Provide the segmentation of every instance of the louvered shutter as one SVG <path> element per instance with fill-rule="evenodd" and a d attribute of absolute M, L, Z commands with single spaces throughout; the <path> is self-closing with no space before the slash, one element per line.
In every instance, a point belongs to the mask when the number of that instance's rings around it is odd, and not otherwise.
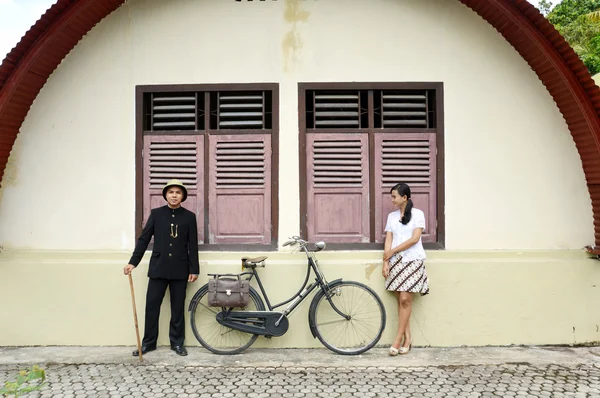
<path fill-rule="evenodd" d="M 209 243 L 246 244 L 271 244 L 271 138 L 269 134 L 242 134 L 238 135 L 210 135 L 209 188 Z"/>
<path fill-rule="evenodd" d="M 337 93 L 315 93 L 314 98 L 314 128 L 360 128 L 360 99 L 357 91 L 351 91 L 343 94 Z"/>
<path fill-rule="evenodd" d="M 145 224 L 152 208 L 167 205 L 161 193 L 164 186 L 171 178 L 181 179 L 188 191 L 188 196 L 182 206 L 195 213 L 197 218 L 199 242 L 203 243 L 204 237 L 204 202 L 204 196 L 203 189 L 204 185 L 203 158 L 204 148 L 202 136 L 145 135 L 144 139 L 143 160 L 144 185 L 143 224 Z"/>
<path fill-rule="evenodd" d="M 152 95 L 151 112 L 151 127 L 149 130 L 157 131 L 172 130 L 192 130 L 196 129 L 197 111 L 198 107 L 196 93 L 190 92 L 188 93 L 155 93 Z"/>
<path fill-rule="evenodd" d="M 424 242 L 436 242 L 437 237 L 436 224 L 436 135 L 432 133 L 404 133 L 400 134 L 388 133 L 376 133 L 375 138 L 375 174 L 376 182 L 375 213 L 376 242 L 384 242 L 385 238 L 384 230 L 388 214 L 394 209 L 391 202 L 390 189 L 397 183 L 404 182 L 410 186 L 414 206 L 425 213 L 426 223 L 426 230 L 422 238 Z"/>
<path fill-rule="evenodd" d="M 399 92 L 384 90 L 381 95 L 382 107 L 382 127 L 387 128 L 424 128 L 428 127 L 428 115 L 427 111 L 428 107 L 428 99 L 425 91 L 409 91 Z"/>
<path fill-rule="evenodd" d="M 369 242 L 369 209 L 368 134 L 307 134 L 307 224 L 308 240 L 313 241 L 323 240 L 330 243 L 344 243 Z"/>
<path fill-rule="evenodd" d="M 240 93 L 220 92 L 218 96 L 217 104 L 218 108 L 218 129 L 263 129 L 268 128 L 266 121 L 265 102 L 266 96 L 266 92 L 244 92 Z"/>

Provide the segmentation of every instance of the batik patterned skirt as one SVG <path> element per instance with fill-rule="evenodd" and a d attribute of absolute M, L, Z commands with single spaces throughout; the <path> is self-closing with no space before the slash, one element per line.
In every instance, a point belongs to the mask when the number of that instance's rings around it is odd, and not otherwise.
<path fill-rule="evenodd" d="M 390 291 L 420 293 L 423 296 L 429 293 L 428 279 L 424 263 L 424 260 L 417 260 L 411 261 L 406 264 L 402 263 L 402 258 L 398 255 L 394 255 L 390 260 L 390 271 L 385 283 L 385 288 Z"/>

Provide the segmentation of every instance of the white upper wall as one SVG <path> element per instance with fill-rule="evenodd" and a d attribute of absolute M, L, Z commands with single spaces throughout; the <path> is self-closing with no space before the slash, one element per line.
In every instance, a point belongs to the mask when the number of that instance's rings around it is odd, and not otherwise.
<path fill-rule="evenodd" d="M 490 25 L 456 0 L 302 0 L 238 2 L 231 0 L 131 0 L 92 29 L 58 67 L 36 99 L 22 127 L 5 172 L 0 203 L 0 244 L 6 247 L 53 249 L 130 249 L 134 246 L 135 172 L 135 86 L 143 84 L 276 82 L 280 84 L 280 238 L 299 233 L 299 216 L 297 82 L 412 82 L 444 82 L 446 247 L 450 249 L 540 249 L 579 248 L 593 242 L 593 221 L 590 200 L 578 154 L 566 125 L 552 99 L 530 67 Z"/>

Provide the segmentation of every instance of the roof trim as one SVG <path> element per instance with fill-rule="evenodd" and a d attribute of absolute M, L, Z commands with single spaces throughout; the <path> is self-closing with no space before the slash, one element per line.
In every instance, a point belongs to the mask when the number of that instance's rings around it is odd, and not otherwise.
<path fill-rule="evenodd" d="M 600 88 L 595 84 L 585 66 L 572 49 L 554 28 L 535 7 L 525 0 L 459 0 L 490 24 L 515 48 L 536 73 L 555 101 L 565 120 L 572 135 L 581 159 L 593 207 L 596 246 L 600 244 Z M 105 17 L 123 4 L 126 0 L 58 0 L 35 24 L 7 56 L 0 66 L 0 180 L 3 176 L 10 153 L 20 128 L 35 98 L 53 71 L 86 33 Z"/>

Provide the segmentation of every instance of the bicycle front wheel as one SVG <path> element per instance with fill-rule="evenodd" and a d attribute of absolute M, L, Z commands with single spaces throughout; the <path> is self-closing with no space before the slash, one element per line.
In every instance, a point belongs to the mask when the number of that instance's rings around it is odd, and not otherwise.
<path fill-rule="evenodd" d="M 259 335 L 235 330 L 222 325 L 216 320 L 216 315 L 223 309 L 219 307 L 213 307 L 208 305 L 208 286 L 207 284 L 200 288 L 190 303 L 190 321 L 192 330 L 195 336 L 202 346 L 214 353 L 224 355 L 230 355 L 240 353 L 252 345 Z M 249 294 L 250 298 L 247 306 L 242 308 L 233 308 L 232 311 L 263 311 L 265 307 L 261 297 L 251 286 Z"/>
<path fill-rule="evenodd" d="M 328 287 L 327 291 L 318 292 L 313 300 L 309 312 L 309 321 L 317 337 L 323 345 L 334 352 L 344 355 L 356 355 L 365 352 L 377 344 L 384 330 L 386 321 L 386 315 L 384 307 L 378 295 L 369 287 L 361 283 L 352 281 L 345 281 Z"/>

